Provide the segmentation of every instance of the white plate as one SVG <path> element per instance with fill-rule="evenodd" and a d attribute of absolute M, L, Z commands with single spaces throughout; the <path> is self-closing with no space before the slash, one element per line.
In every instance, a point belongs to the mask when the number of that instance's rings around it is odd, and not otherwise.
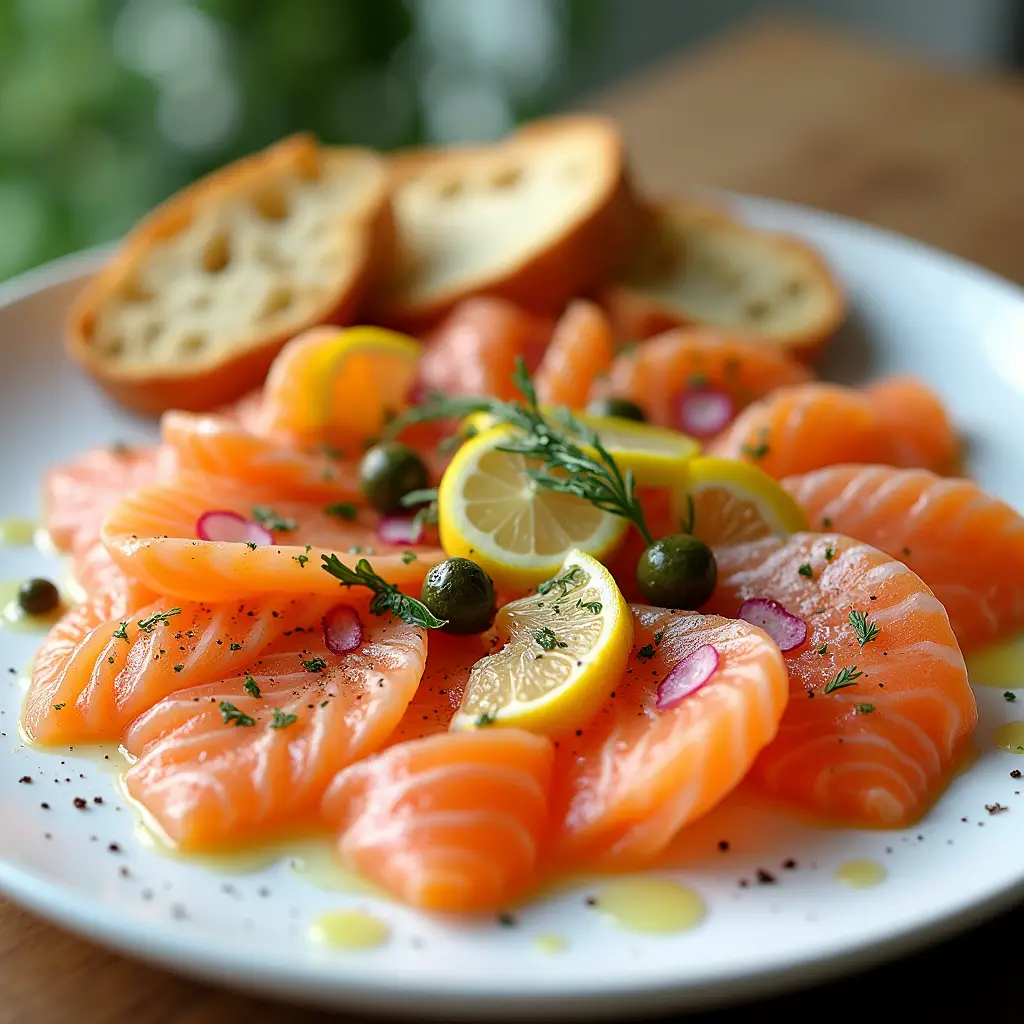
<path fill-rule="evenodd" d="M 585 904 L 586 886 L 522 909 L 516 926 L 440 923 L 390 903 L 311 887 L 282 864 L 233 880 L 147 851 L 133 839 L 133 817 L 93 761 L 26 750 L 18 741 L 19 678 L 39 638 L 0 632 L 0 886 L 11 898 L 87 936 L 131 954 L 230 985 L 341 1008 L 364 1007 L 416 1016 L 596 1015 L 706 1005 L 793 986 L 876 961 L 959 929 L 1011 903 L 1024 892 L 1024 799 L 1008 773 L 1024 760 L 994 748 L 993 728 L 1014 715 L 1002 692 L 980 689 L 979 759 L 914 830 L 891 833 L 812 830 L 732 801 L 690 832 L 669 874 L 698 889 L 709 907 L 704 923 L 691 932 L 660 939 L 619 931 Z M 828 255 L 852 295 L 853 322 L 828 355 L 830 373 L 851 380 L 898 371 L 917 372 L 941 389 L 972 442 L 973 470 L 984 486 L 1024 509 L 1024 451 L 1019 442 L 1024 384 L 1024 293 L 977 268 L 873 229 L 782 204 L 741 199 L 741 211 L 759 223 L 805 235 Z M 62 358 L 59 323 L 89 261 L 80 257 L 0 289 L 0 430 L 4 451 L 0 515 L 34 514 L 37 482 L 42 467 L 91 445 L 150 437 L 153 428 L 112 407 Z M 319 912 L 350 905 L 370 906 L 391 925 L 394 939 L 382 949 L 356 955 L 322 950 L 307 943 L 308 924 Z M 889 879 L 874 889 L 850 890 L 832 877 L 837 864 L 860 856 L 884 863 Z M 52 561 L 33 550 L 0 548 L 0 580 L 57 571 Z M 569 940 L 564 953 L 544 955 L 532 946 L 537 934 L 553 932 Z M 774 885 L 755 882 L 759 866 L 778 878 Z M 1005 804 L 1011 811 L 990 816 L 985 804 Z M 86 811 L 73 807 L 78 795 L 91 801 Z"/>

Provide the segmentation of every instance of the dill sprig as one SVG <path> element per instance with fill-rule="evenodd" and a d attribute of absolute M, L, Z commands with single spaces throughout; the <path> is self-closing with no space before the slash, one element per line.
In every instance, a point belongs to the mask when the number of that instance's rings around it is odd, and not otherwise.
<path fill-rule="evenodd" d="M 430 629 L 442 628 L 448 622 L 438 618 L 420 601 L 402 593 L 396 585 L 389 583 L 374 572 L 370 563 L 365 559 L 359 559 L 354 570 L 344 564 L 334 553 L 322 556 L 322 568 L 347 586 L 363 586 L 375 592 L 369 608 L 372 613 L 380 615 L 390 612 L 408 624 Z"/>
<path fill-rule="evenodd" d="M 872 622 L 866 614 L 856 610 L 851 610 L 849 614 L 849 622 L 855 632 L 856 638 L 861 649 L 878 636 L 880 631 L 878 626 Z"/>
<path fill-rule="evenodd" d="M 857 666 L 842 668 L 837 674 L 824 688 L 823 693 L 828 694 L 840 689 L 850 686 L 855 685 L 855 680 L 861 677 L 864 674 L 857 670 Z"/>
<path fill-rule="evenodd" d="M 169 617 L 181 614 L 181 609 L 178 607 L 174 607 L 165 612 L 157 611 L 147 618 L 138 620 L 138 627 L 141 631 L 150 633 L 159 623 L 169 627 Z"/>

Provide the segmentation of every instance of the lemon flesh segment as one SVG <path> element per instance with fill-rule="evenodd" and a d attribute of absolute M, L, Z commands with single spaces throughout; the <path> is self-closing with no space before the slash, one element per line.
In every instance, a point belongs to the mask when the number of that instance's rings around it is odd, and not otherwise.
<path fill-rule="evenodd" d="M 681 465 L 699 454 L 701 450 L 699 442 L 685 434 L 664 428 L 613 417 L 599 417 L 573 412 L 572 419 L 596 432 L 602 445 L 615 460 L 621 472 L 631 471 L 638 486 L 669 486 L 678 476 Z M 479 412 L 465 418 L 464 428 L 480 433 L 493 427 L 498 421 L 491 413 Z M 586 438 L 570 430 L 565 430 L 566 435 L 586 450 L 592 451 L 586 443 Z M 558 410 L 545 407 L 541 412 L 558 425 Z"/>
<path fill-rule="evenodd" d="M 557 737 L 583 726 L 595 715 L 622 678 L 633 643 L 633 618 L 612 576 L 603 565 L 580 551 L 573 551 L 552 579 L 540 585 L 539 592 L 505 605 L 499 612 L 494 626 L 504 646 L 472 667 L 461 707 L 451 723 L 452 730 L 492 727 L 513 727 Z"/>
<path fill-rule="evenodd" d="M 751 541 L 770 536 L 781 536 L 808 529 L 806 518 L 796 503 L 780 484 L 757 467 L 748 463 L 715 457 L 698 457 L 689 462 L 679 476 L 672 492 L 672 513 L 683 527 L 691 526 L 693 535 L 711 546 Z"/>
<path fill-rule="evenodd" d="M 461 447 L 442 477 L 438 493 L 440 542 L 448 555 L 473 559 L 492 577 L 497 587 L 522 591 L 543 582 L 559 568 L 569 551 L 577 548 L 601 558 L 607 556 L 619 545 L 627 527 L 626 520 L 601 510 L 578 496 L 541 489 L 530 476 L 530 470 L 540 468 L 540 464 L 523 456 L 498 450 L 519 436 L 515 428 L 500 425 L 477 436 Z"/>

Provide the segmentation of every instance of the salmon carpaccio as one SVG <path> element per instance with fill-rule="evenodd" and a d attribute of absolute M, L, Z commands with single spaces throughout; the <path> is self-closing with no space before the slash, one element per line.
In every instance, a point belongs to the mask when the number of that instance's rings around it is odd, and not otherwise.
<path fill-rule="evenodd" d="M 1008 639 L 1024 629 L 1024 518 L 1006 503 L 985 493 L 971 480 L 940 477 L 926 470 L 847 465 L 825 468 L 809 474 L 786 478 L 782 483 L 806 513 L 808 520 L 867 542 L 902 561 L 923 579 L 945 608 L 958 643 L 964 651 Z"/>
<path fill-rule="evenodd" d="M 720 580 L 708 608 L 734 616 L 745 599 L 774 599 L 807 624 L 806 642 L 784 655 L 790 678 L 790 700 L 777 737 L 759 757 L 750 778 L 767 793 L 820 819 L 851 826 L 893 828 L 911 824 L 928 809 L 964 756 L 978 716 L 964 662 L 944 608 L 918 576 L 882 551 L 841 535 L 807 533 L 716 549 Z M 866 616 L 878 633 L 862 644 L 850 617 L 852 611 Z"/>
<path fill-rule="evenodd" d="M 339 770 L 382 747 L 406 710 L 421 678 L 427 654 L 426 631 L 388 617 L 363 616 L 361 647 L 351 653 L 335 656 L 326 647 L 320 620 L 324 605 L 314 602 L 305 607 L 305 628 L 282 628 L 285 624 L 271 618 L 275 637 L 247 667 L 212 681 L 175 691 L 137 718 L 124 733 L 123 746 L 137 760 L 124 776 L 125 788 L 182 851 L 209 850 L 271 835 L 286 827 L 315 822 L 324 791 Z"/>

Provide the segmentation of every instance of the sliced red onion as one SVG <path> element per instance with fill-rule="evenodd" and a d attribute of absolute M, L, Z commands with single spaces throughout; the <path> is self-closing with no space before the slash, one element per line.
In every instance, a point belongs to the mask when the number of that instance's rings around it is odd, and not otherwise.
<path fill-rule="evenodd" d="M 417 524 L 413 516 L 393 516 L 384 516 L 379 522 L 377 528 L 377 536 L 386 544 L 397 545 L 418 544 L 423 540 L 424 528 L 422 521 Z"/>
<path fill-rule="evenodd" d="M 272 533 L 260 524 L 229 510 L 214 510 L 205 512 L 196 522 L 196 533 L 199 539 L 207 541 L 245 543 L 253 543 L 259 546 L 267 546 L 275 543 Z"/>
<path fill-rule="evenodd" d="M 804 620 L 790 613 L 779 603 L 774 600 L 765 598 L 745 600 L 737 613 L 737 617 L 763 629 L 777 644 L 782 652 L 786 652 L 795 649 L 805 641 L 807 634 L 807 625 Z"/>
<path fill-rule="evenodd" d="M 360 618 L 355 609 L 348 605 L 340 604 L 331 608 L 323 617 L 323 627 L 325 644 L 330 652 L 337 655 L 349 653 L 362 647 L 363 630 Z"/>
<path fill-rule="evenodd" d="M 681 430 L 694 437 L 702 439 L 711 437 L 719 433 L 732 421 L 735 409 L 732 397 L 724 391 L 710 387 L 688 388 L 679 396 L 676 406 L 676 420 Z"/>
<path fill-rule="evenodd" d="M 668 710 L 674 708 L 685 698 L 699 690 L 711 677 L 718 668 L 720 660 L 718 651 L 713 645 L 705 644 L 694 651 L 674 666 L 658 686 L 656 706 L 658 710 Z"/>

